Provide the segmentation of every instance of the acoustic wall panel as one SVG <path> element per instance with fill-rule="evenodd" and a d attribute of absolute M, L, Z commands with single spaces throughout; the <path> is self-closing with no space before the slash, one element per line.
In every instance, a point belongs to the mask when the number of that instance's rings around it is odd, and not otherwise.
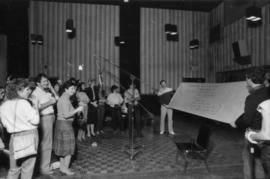
<path fill-rule="evenodd" d="M 119 35 L 119 7 L 117 6 L 70 3 L 47 2 L 41 1 L 31 1 L 29 13 L 30 25 L 30 34 L 39 34 L 43 35 L 44 41 L 44 45 L 36 45 L 30 44 L 30 72 L 31 76 L 34 76 L 41 72 L 45 73 L 49 76 L 54 77 L 58 77 L 63 80 L 66 80 L 71 77 L 75 77 L 87 82 L 88 78 L 97 78 L 100 68 L 106 87 L 119 82 L 119 48 L 114 45 L 114 37 Z M 76 32 L 74 39 L 69 39 L 65 30 L 65 25 L 68 18 L 72 18 Z M 83 65 L 84 67 L 83 71 L 78 70 L 78 65 Z"/>
<path fill-rule="evenodd" d="M 199 78 L 200 77 L 208 79 L 208 40 L 209 36 L 208 31 L 209 21 L 209 17 L 208 13 L 164 9 L 142 8 L 141 11 L 141 37 L 140 41 L 141 47 L 141 52 L 140 56 L 141 64 L 141 87 L 142 93 L 151 93 L 153 88 L 158 88 L 160 79 L 166 79 L 170 87 L 177 88 L 183 77 Z M 172 24 L 177 25 L 179 40 L 177 41 L 166 41 L 165 24 Z M 189 50 L 189 41 L 195 38 L 200 40 L 200 45 L 199 49 L 193 50 Z"/>

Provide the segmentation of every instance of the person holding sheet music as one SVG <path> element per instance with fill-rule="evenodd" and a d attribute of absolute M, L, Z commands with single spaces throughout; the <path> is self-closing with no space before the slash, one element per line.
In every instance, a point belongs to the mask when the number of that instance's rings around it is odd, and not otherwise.
<path fill-rule="evenodd" d="M 259 130 L 263 127 L 261 122 L 262 118 L 257 108 L 259 104 L 266 100 L 270 99 L 269 90 L 263 85 L 265 80 L 264 76 L 265 74 L 264 69 L 259 67 L 254 67 L 247 70 L 246 76 L 247 88 L 250 94 L 246 97 L 243 117 L 238 119 L 235 123 L 237 126 L 248 131 L 250 130 L 255 131 Z M 261 159 L 265 174 L 269 175 L 269 171 L 267 166 L 270 166 L 270 155 L 266 155 L 263 160 L 262 157 L 257 155 L 261 152 L 261 148 L 257 145 L 255 145 L 245 140 L 242 156 L 243 160 L 243 170 L 245 179 L 255 179 L 255 158 L 257 157 Z"/>
<path fill-rule="evenodd" d="M 165 122 L 166 114 L 168 117 L 168 126 L 169 134 L 174 135 L 175 135 L 175 133 L 173 129 L 173 119 L 172 121 L 173 110 L 168 107 L 168 105 L 171 99 L 174 92 L 172 88 L 167 87 L 167 84 L 165 80 L 161 80 L 160 83 L 160 88 L 157 94 L 159 99 L 159 101 L 161 105 L 161 113 L 160 130 L 160 134 L 164 134 L 165 130 Z"/>

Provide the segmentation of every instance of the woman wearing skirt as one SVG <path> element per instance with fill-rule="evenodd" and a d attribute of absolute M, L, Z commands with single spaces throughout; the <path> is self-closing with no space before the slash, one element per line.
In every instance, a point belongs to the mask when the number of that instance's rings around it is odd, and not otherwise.
<path fill-rule="evenodd" d="M 64 92 L 59 99 L 57 103 L 57 109 L 58 111 L 57 116 L 57 120 L 55 126 L 55 131 L 54 138 L 53 149 L 56 155 L 60 157 L 60 171 L 64 174 L 68 175 L 72 175 L 75 173 L 69 170 L 69 168 L 71 157 L 74 153 L 75 149 L 75 138 L 74 131 L 72 125 L 72 123 L 74 119 L 75 114 L 83 111 L 83 107 L 81 106 L 75 109 L 73 107 L 70 100 L 70 97 L 75 94 L 76 90 L 76 85 L 69 81 L 63 85 L 64 91 Z"/>

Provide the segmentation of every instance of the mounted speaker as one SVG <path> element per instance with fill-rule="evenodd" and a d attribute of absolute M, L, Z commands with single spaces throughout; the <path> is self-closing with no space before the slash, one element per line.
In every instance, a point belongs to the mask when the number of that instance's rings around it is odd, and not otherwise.
<path fill-rule="evenodd" d="M 232 45 L 234 55 L 234 59 L 233 60 L 237 63 L 241 65 L 246 65 L 251 64 L 251 56 L 248 50 L 246 41 L 244 40 L 238 40 L 240 41 L 233 42 Z"/>

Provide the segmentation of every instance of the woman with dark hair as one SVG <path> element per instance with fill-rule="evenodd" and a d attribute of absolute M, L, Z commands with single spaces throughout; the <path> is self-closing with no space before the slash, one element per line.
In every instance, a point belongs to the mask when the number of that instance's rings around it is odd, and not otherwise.
<path fill-rule="evenodd" d="M 14 156 L 14 146 L 16 146 L 16 143 L 14 143 L 14 138 L 18 136 L 25 136 L 31 134 L 34 136 L 34 147 L 37 148 L 38 146 L 38 133 L 37 128 L 40 120 L 39 115 L 38 108 L 38 104 L 34 102 L 34 106 L 32 106 L 28 100 L 33 88 L 35 86 L 26 79 L 19 79 L 9 83 L 6 89 L 6 100 L 1 106 L 0 110 L 1 120 L 4 126 L 11 135 L 9 144 L 10 156 L 10 167 L 7 178 L 10 179 L 19 178 L 20 174 L 22 179 L 28 179 L 32 178 L 35 163 L 36 159 L 36 155 L 32 155 L 27 157 L 16 160 Z"/>
<path fill-rule="evenodd" d="M 115 133 L 119 132 L 117 131 L 118 125 L 120 129 L 123 134 L 124 126 L 124 124 L 121 117 L 121 106 L 123 102 L 123 99 L 120 93 L 119 94 L 119 90 L 118 86 L 114 85 L 111 88 L 111 92 L 108 96 L 107 100 L 107 104 L 111 107 L 112 121 L 112 126 L 114 130 L 114 134 Z"/>
<path fill-rule="evenodd" d="M 56 155 L 60 157 L 60 171 L 65 174 L 68 175 L 72 175 L 75 173 L 69 170 L 69 168 L 71 157 L 74 153 L 75 149 L 75 138 L 74 131 L 72 125 L 72 123 L 74 119 L 75 114 L 76 114 L 83 111 L 83 107 L 81 106 L 75 109 L 74 108 L 71 102 L 70 97 L 74 95 L 76 91 L 76 84 L 73 83 L 69 81 L 68 81 L 64 83 L 63 87 L 64 91 L 57 103 L 57 109 L 58 111 L 57 118 L 55 126 L 55 131 L 54 138 L 53 149 Z"/>
<path fill-rule="evenodd" d="M 87 136 L 89 137 L 94 136 L 92 137 L 96 136 L 95 131 L 96 124 L 97 120 L 97 115 L 98 99 L 98 95 L 96 87 L 96 79 L 92 79 L 88 81 L 89 85 L 89 86 L 85 91 L 88 96 L 90 100 L 90 102 L 88 104 L 88 112 L 87 129 Z"/>

